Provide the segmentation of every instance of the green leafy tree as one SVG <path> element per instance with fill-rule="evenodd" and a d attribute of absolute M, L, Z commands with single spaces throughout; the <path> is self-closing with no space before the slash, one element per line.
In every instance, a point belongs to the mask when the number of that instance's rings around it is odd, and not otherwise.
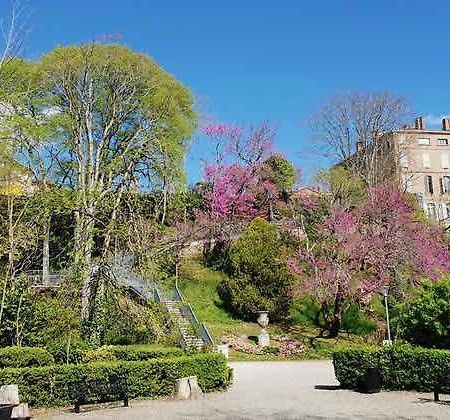
<path fill-rule="evenodd" d="M 336 166 L 326 171 L 321 171 L 316 175 L 317 180 L 324 190 L 328 192 L 331 204 L 337 204 L 347 209 L 352 208 L 362 202 L 366 195 L 366 184 L 360 177 L 342 166 Z"/>
<path fill-rule="evenodd" d="M 279 191 L 284 192 L 288 192 L 292 190 L 296 181 L 296 171 L 293 165 L 289 160 L 282 156 L 278 155 L 271 155 L 264 163 L 270 170 L 268 176 L 269 180 L 276 186 Z"/>
<path fill-rule="evenodd" d="M 232 312 L 243 319 L 254 320 L 257 311 L 268 310 L 272 319 L 277 320 L 285 318 L 288 314 L 290 302 L 290 288 L 292 277 L 288 272 L 284 259 L 286 251 L 277 228 L 261 218 L 255 218 L 247 229 L 229 249 L 228 260 L 228 271 L 230 278 L 223 281 L 219 286 L 219 293 L 222 299 Z"/>
<path fill-rule="evenodd" d="M 407 341 L 413 344 L 426 347 L 443 348 L 450 348 L 450 278 L 447 277 L 438 282 L 432 283 L 428 281 L 423 283 L 422 287 L 417 291 L 417 295 L 414 299 L 399 305 L 398 320 L 398 331 L 400 336 Z"/>
<path fill-rule="evenodd" d="M 103 262 L 107 259 L 117 224 L 118 211 L 124 200 L 125 192 L 131 189 L 146 191 L 157 185 L 163 185 L 165 191 L 184 181 L 183 163 L 188 141 L 196 125 L 196 114 L 193 109 L 193 98 L 191 92 L 148 57 L 117 45 L 88 44 L 76 47 L 58 47 L 43 57 L 26 81 L 33 86 L 15 103 L 14 112 L 5 119 L 11 136 L 21 149 L 22 159 L 37 174 L 44 165 L 51 162 L 46 178 L 56 185 L 72 191 L 72 208 L 74 215 L 74 244 L 73 257 L 76 276 L 81 286 L 81 316 L 84 321 L 91 319 L 97 299 L 93 294 L 93 281 L 91 272 L 96 244 L 101 243 L 98 254 Z M 102 281 L 96 288 L 99 297 L 103 294 L 104 285 Z"/>

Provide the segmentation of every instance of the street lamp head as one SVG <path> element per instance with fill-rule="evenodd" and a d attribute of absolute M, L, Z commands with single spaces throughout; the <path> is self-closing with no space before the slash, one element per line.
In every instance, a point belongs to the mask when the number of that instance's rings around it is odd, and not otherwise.
<path fill-rule="evenodd" d="M 387 297 L 388 296 L 389 286 L 385 285 L 383 285 L 380 289 L 381 292 L 384 297 Z"/>

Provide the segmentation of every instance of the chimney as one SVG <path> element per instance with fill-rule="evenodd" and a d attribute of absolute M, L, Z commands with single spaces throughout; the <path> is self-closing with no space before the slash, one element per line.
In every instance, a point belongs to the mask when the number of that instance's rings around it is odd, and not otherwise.
<path fill-rule="evenodd" d="M 443 118 L 442 123 L 442 127 L 443 131 L 450 131 L 450 118 Z"/>
<path fill-rule="evenodd" d="M 418 130 L 423 130 L 424 128 L 424 121 L 422 116 L 415 118 L 415 129 Z"/>
<path fill-rule="evenodd" d="M 356 153 L 358 153 L 362 152 L 362 151 L 364 147 L 364 145 L 362 141 L 358 141 L 356 144 Z"/>

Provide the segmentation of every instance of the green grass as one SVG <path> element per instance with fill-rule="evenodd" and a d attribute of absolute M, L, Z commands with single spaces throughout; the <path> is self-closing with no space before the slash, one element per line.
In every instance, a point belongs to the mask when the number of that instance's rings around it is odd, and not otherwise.
<path fill-rule="evenodd" d="M 203 265 L 200 257 L 184 260 L 180 268 L 180 273 L 178 284 L 184 296 L 194 310 L 199 320 L 205 323 L 214 339 L 219 344 L 223 335 L 236 335 L 257 336 L 262 329 L 255 323 L 242 321 L 235 318 L 223 308 L 223 304 L 217 292 L 217 285 L 225 278 L 225 274 L 211 269 Z M 305 308 L 294 306 L 294 312 L 303 309 L 303 318 L 295 319 L 294 326 L 287 326 L 270 324 L 268 328 L 269 334 L 286 335 L 301 341 L 308 350 L 294 359 L 331 359 L 334 350 L 351 346 L 366 344 L 367 338 L 353 334 L 341 333 L 337 339 L 322 338 L 318 337 L 320 330 L 305 319 L 312 316 Z M 270 354 L 260 355 L 251 355 L 240 352 L 230 351 L 230 360 L 287 360 Z"/>
<path fill-rule="evenodd" d="M 215 323 L 224 324 L 239 324 L 242 322 L 235 319 L 223 308 L 223 304 L 217 292 L 217 285 L 225 278 L 225 274 L 211 269 L 203 265 L 199 259 L 189 259 L 184 261 L 180 268 L 179 285 L 181 291 L 186 299 L 192 307 L 200 321 L 205 322 L 208 326 Z"/>

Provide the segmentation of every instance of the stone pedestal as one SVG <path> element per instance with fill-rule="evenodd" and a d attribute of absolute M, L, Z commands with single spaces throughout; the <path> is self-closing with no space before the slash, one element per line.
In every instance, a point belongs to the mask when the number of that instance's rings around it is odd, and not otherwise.
<path fill-rule="evenodd" d="M 270 337 L 267 331 L 263 330 L 262 330 L 258 337 L 258 345 L 262 347 L 266 347 L 270 345 Z"/>

